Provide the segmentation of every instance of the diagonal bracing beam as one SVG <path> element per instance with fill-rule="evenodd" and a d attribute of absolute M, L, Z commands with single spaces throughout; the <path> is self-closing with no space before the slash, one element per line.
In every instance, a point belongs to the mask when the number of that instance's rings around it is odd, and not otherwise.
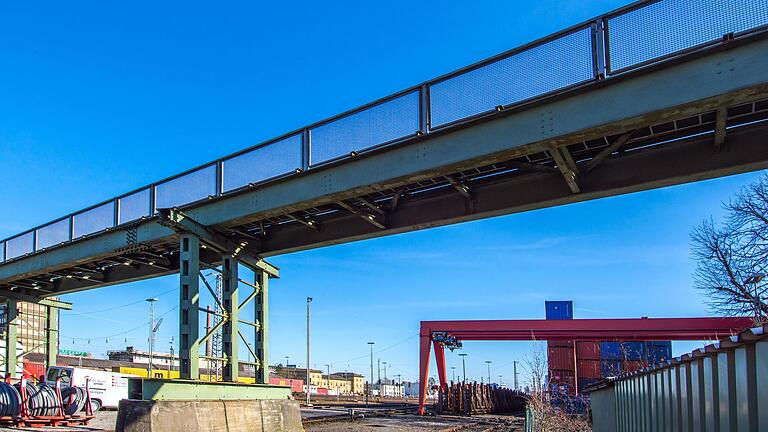
<path fill-rule="evenodd" d="M 581 192 L 581 188 L 579 182 L 579 170 L 568 149 L 564 147 L 562 148 L 554 148 L 549 150 L 549 151 L 572 193 L 576 194 Z"/>
<path fill-rule="evenodd" d="M 590 160 L 586 165 L 584 171 L 589 172 L 593 170 L 612 154 L 620 149 L 632 139 L 637 130 L 633 130 L 623 134 L 617 138 L 607 147 Z"/>
<path fill-rule="evenodd" d="M 376 219 L 378 218 L 374 215 L 361 210 L 343 201 L 338 201 L 337 204 L 346 210 L 358 216 L 367 222 L 375 226 L 380 229 L 386 229 L 386 225 L 385 225 Z"/>
<path fill-rule="evenodd" d="M 231 254 L 236 257 L 243 263 L 253 268 L 266 272 L 270 277 L 279 278 L 279 269 L 260 258 L 257 251 L 246 241 L 237 242 L 230 239 L 213 229 L 199 223 L 182 212 L 174 209 L 158 209 L 158 212 L 166 218 L 161 220 L 161 223 L 177 231 L 189 233 L 197 236 L 205 244 L 218 252 Z"/>

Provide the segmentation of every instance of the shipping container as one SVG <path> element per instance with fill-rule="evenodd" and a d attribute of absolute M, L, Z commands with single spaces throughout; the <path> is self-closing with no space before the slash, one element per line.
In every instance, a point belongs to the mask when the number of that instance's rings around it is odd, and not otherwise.
<path fill-rule="evenodd" d="M 548 347 L 560 347 L 573 349 L 574 345 L 574 341 L 570 340 L 556 340 L 554 341 L 548 341 L 547 343 Z"/>
<path fill-rule="evenodd" d="M 577 362 L 578 372 L 578 378 L 584 378 L 597 379 L 602 377 L 601 372 L 601 364 L 600 360 L 583 360 L 579 359 Z"/>
<path fill-rule="evenodd" d="M 624 360 L 631 361 L 637 361 L 645 359 L 646 353 L 645 347 L 646 343 L 641 341 L 633 341 L 631 342 L 623 342 L 621 348 Z"/>
<path fill-rule="evenodd" d="M 667 361 L 672 357 L 671 350 L 671 342 L 669 346 L 665 345 L 660 345 L 650 344 L 646 346 L 647 352 L 647 361 L 652 364 L 655 364 Z"/>
<path fill-rule="evenodd" d="M 554 370 L 566 370 L 573 371 L 575 365 L 572 348 L 562 347 L 554 347 L 550 346 L 548 349 L 548 361 L 549 369 Z"/>
<path fill-rule="evenodd" d="M 601 374 L 603 378 L 614 377 L 622 375 L 623 371 L 624 362 L 620 360 L 601 360 Z"/>
<path fill-rule="evenodd" d="M 600 349 L 601 359 L 606 360 L 622 360 L 623 358 L 621 343 L 616 341 L 604 341 L 600 343 Z"/>
<path fill-rule="evenodd" d="M 646 367 L 647 367 L 647 362 L 643 360 L 638 360 L 640 361 L 626 361 L 623 366 L 624 368 L 624 372 L 626 373 L 630 373 L 638 371 Z"/>
<path fill-rule="evenodd" d="M 600 360 L 600 343 L 592 341 L 576 341 L 577 358 L 580 360 Z"/>
<path fill-rule="evenodd" d="M 573 301 L 545 301 L 545 307 L 546 313 L 545 315 L 547 320 L 568 320 L 573 319 Z"/>

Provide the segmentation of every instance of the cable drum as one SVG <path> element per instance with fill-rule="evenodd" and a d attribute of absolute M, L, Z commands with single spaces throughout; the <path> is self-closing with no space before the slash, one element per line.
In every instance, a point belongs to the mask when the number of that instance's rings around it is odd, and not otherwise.
<path fill-rule="evenodd" d="M 58 415 L 59 411 L 58 399 L 54 388 L 44 384 L 41 384 L 37 386 L 27 381 L 26 388 L 28 396 L 27 406 L 30 416 L 53 416 Z M 20 383 L 15 385 L 20 390 Z"/>
<path fill-rule="evenodd" d="M 3 381 L 0 381 L 0 416 L 7 417 L 5 416 L 14 417 L 20 415 L 21 403 L 21 397 L 19 391 L 14 386 Z"/>
<path fill-rule="evenodd" d="M 64 412 L 68 415 L 73 415 L 81 411 L 85 406 L 87 398 L 86 390 L 81 387 L 66 387 L 61 390 L 62 398 L 64 405 Z"/>

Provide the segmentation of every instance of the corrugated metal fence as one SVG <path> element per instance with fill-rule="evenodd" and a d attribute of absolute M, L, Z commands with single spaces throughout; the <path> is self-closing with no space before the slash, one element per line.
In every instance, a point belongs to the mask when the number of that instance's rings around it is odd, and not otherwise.
<path fill-rule="evenodd" d="M 744 332 L 654 367 L 609 380 L 591 390 L 594 432 L 613 431 L 627 432 L 676 431 L 707 432 L 746 431 L 768 431 L 768 324 Z"/>

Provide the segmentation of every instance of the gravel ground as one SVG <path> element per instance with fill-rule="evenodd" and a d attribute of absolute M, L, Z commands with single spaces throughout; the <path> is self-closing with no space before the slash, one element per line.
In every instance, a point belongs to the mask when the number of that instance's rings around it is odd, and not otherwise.
<path fill-rule="evenodd" d="M 422 417 L 415 415 L 394 415 L 390 416 L 358 419 L 353 421 L 340 421 L 310 424 L 305 424 L 306 432 L 333 432 L 366 431 L 378 430 L 396 432 L 430 432 L 434 431 L 449 432 L 459 431 L 466 432 L 520 432 L 524 431 L 523 419 L 515 417 L 501 417 L 487 416 L 467 418 L 442 416 L 438 417 Z"/>

